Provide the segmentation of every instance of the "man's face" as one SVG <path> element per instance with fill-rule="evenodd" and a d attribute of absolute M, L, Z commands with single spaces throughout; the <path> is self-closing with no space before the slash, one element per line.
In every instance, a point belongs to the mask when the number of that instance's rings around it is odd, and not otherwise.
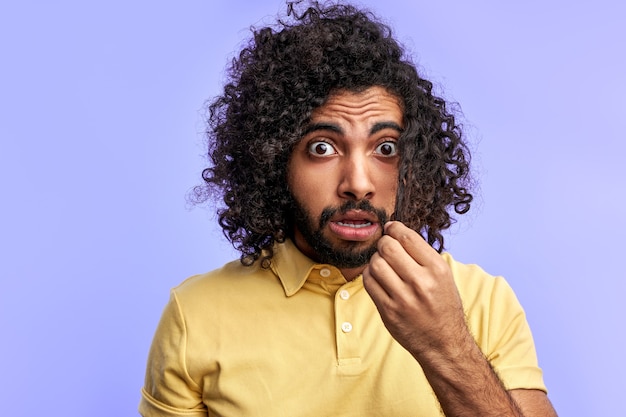
<path fill-rule="evenodd" d="M 372 87 L 360 93 L 354 93 L 345 91 L 332 95 L 325 104 L 314 111 L 303 137 L 295 147 L 288 166 L 288 184 L 296 206 L 294 214 L 295 244 L 306 255 L 319 262 L 332 264 L 340 268 L 362 268 L 374 252 L 385 222 L 393 212 L 397 188 L 398 166 L 397 142 L 403 128 L 403 115 L 398 99 L 380 87 Z"/>

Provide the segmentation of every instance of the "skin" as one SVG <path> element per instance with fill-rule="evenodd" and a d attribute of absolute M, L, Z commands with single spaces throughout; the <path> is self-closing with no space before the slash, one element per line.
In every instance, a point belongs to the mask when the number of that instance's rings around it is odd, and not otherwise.
<path fill-rule="evenodd" d="M 358 94 L 346 93 L 331 96 L 325 105 L 313 112 L 306 134 L 295 147 L 288 166 L 288 184 L 295 200 L 306 209 L 311 218 L 315 220 L 316 226 L 323 210 L 327 208 L 336 208 L 348 201 L 366 200 L 374 207 L 385 211 L 388 215 L 393 211 L 397 187 L 398 161 L 396 146 L 403 124 L 403 116 L 398 100 L 381 88 L 375 87 Z M 351 210 L 346 213 L 335 215 L 322 231 L 323 237 L 339 250 L 349 247 L 356 252 L 376 245 L 382 235 L 383 227 L 373 213 L 360 210 Z M 317 260 L 317 255 L 300 231 L 296 227 L 294 240 L 299 249 L 310 258 Z M 364 264 L 355 268 L 340 268 L 346 279 L 351 280 L 363 272 Z M 345 224 L 353 224 L 361 227 L 350 227 Z"/>
<path fill-rule="evenodd" d="M 412 354 L 422 367 L 441 404 L 446 416 L 557 416 L 544 391 L 518 389 L 507 392 L 472 337 L 467 327 L 459 294 L 447 263 L 419 234 L 398 222 L 390 222 L 385 225 L 385 235 L 378 241 L 378 251 L 363 272 L 364 286 L 374 301 L 386 326 L 394 338 Z"/>
<path fill-rule="evenodd" d="M 506 390 L 475 342 L 467 327 L 459 294 L 447 263 L 419 234 L 398 222 L 378 223 L 370 213 L 352 210 L 334 216 L 321 230 L 322 236 L 338 250 L 349 248 L 362 250 L 375 245 L 377 250 L 368 264 L 356 267 L 340 268 L 346 279 L 351 280 L 362 273 L 364 284 L 391 335 L 420 363 L 447 416 L 557 416 L 545 393 L 538 390 Z M 403 114 L 399 100 L 381 87 L 372 87 L 360 93 L 339 92 L 331 96 L 327 102 L 313 113 L 308 131 L 295 148 L 288 167 L 288 184 L 296 201 L 308 212 L 314 226 L 325 208 L 339 207 L 347 201 L 367 200 L 375 207 L 392 214 L 397 190 L 398 158 L 395 145 L 403 127 Z M 303 253 L 317 261 L 316 253 L 296 227 L 293 241 Z"/>

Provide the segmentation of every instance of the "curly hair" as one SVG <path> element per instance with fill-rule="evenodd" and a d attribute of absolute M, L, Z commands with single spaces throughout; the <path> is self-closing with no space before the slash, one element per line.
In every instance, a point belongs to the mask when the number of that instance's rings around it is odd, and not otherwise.
<path fill-rule="evenodd" d="M 311 3 L 303 8 L 299 2 L 288 2 L 287 16 L 278 19 L 276 27 L 266 27 L 253 31 L 253 36 L 228 68 L 228 80 L 221 95 L 208 105 L 207 135 L 210 164 L 202 173 L 204 183 L 194 188 L 193 197 L 196 203 L 206 202 L 215 194 L 223 196 L 223 205 L 218 205 L 218 218 L 225 235 L 241 254 L 241 263 L 249 266 L 260 258 L 263 266 L 268 267 L 273 254 L 273 243 L 283 241 L 293 233 L 290 217 L 292 198 L 287 186 L 287 165 L 294 146 L 300 139 L 313 110 L 324 104 L 330 95 L 340 90 L 358 92 L 377 85 L 398 97 L 402 104 L 405 129 L 399 141 L 399 188 L 394 217 L 419 232 L 440 253 L 444 248 L 442 232 L 453 223 L 449 208 L 461 215 L 469 210 L 472 197 L 469 191 L 469 151 L 462 137 L 461 129 L 444 100 L 434 95 L 432 83 L 421 77 L 401 46 L 393 37 L 389 27 L 376 19 L 371 12 L 348 5 Z"/>

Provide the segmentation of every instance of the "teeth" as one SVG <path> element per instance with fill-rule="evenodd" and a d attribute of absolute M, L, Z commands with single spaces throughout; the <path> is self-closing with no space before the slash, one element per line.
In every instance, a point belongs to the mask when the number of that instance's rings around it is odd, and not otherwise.
<path fill-rule="evenodd" d="M 373 223 L 369 222 L 361 223 L 357 224 L 353 223 L 345 223 L 340 221 L 336 223 L 341 226 L 356 228 L 363 228 L 371 225 Z"/>

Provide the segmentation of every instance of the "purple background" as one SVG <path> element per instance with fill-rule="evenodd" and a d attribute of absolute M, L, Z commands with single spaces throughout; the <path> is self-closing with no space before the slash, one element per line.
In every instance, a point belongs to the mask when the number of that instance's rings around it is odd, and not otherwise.
<path fill-rule="evenodd" d="M 235 256 L 217 229 L 210 210 L 187 208 L 184 194 L 197 183 L 202 166 L 202 103 L 219 92 L 225 63 L 248 34 L 248 26 L 284 9 L 282 0 L 216 1 L 24 1 L 0 5 L 0 189 L 2 193 L 0 243 L 1 414 L 8 416 L 135 416 L 148 348 L 170 288 L 189 275 L 210 270 Z M 475 172 L 481 183 L 479 203 L 452 230 L 447 247 L 459 260 L 479 264 L 492 273 L 507 277 L 527 311 L 552 400 L 561 416 L 617 416 L 623 409 L 625 288 L 623 270 L 619 266 L 626 233 L 622 160 L 625 152 L 626 34 L 622 1 L 449 1 L 371 0 L 362 2 L 384 16 L 446 98 L 460 102 L 474 147 Z"/>

